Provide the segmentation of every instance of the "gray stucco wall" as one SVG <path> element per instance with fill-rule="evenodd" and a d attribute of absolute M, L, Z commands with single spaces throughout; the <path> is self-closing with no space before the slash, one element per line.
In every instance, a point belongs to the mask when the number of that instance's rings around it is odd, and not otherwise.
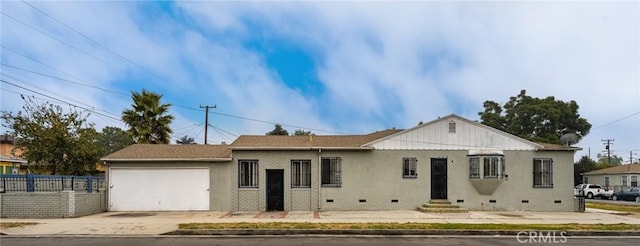
<path fill-rule="evenodd" d="M 244 151 L 234 150 L 232 162 L 179 162 L 109 163 L 109 167 L 207 167 L 210 171 L 210 211 L 266 211 L 266 171 L 272 169 L 284 170 L 284 209 L 288 211 L 305 210 L 379 210 L 414 209 L 429 201 L 431 197 L 431 185 L 430 170 L 432 158 L 447 158 L 447 174 L 448 200 L 461 207 L 473 210 L 521 210 L 544 211 L 574 211 L 573 190 L 573 152 L 527 151 L 504 151 L 507 179 L 487 181 L 496 187 L 490 193 L 478 192 L 478 181 L 469 178 L 468 151 L 369 150 L 349 151 L 308 150 L 304 151 Z M 342 187 L 320 187 L 320 157 L 340 157 L 342 161 Z M 553 158 L 553 188 L 533 188 L 533 158 Z M 257 188 L 238 188 L 238 160 L 259 160 L 259 180 Z M 291 188 L 291 160 L 311 160 L 311 188 Z M 417 178 L 402 178 L 402 161 L 404 157 L 417 157 Z"/>
<path fill-rule="evenodd" d="M 6 193 L 0 194 L 0 217 L 7 218 L 56 218 L 75 217 L 98 213 L 105 211 L 105 192 L 99 192 L 89 193 L 69 191 L 64 191 L 60 192 L 36 192 Z"/>
<path fill-rule="evenodd" d="M 413 209 L 430 200 L 430 167 L 432 158 L 446 158 L 448 163 L 448 200 L 461 207 L 476 210 L 521 210 L 544 211 L 574 211 L 573 192 L 573 152 L 561 152 L 505 151 L 506 172 L 508 179 L 491 181 L 495 187 L 492 193 L 481 195 L 469 178 L 468 151 L 429 151 L 395 150 L 355 151 L 324 151 L 320 152 L 316 151 L 234 151 L 233 176 L 237 179 L 237 160 L 259 160 L 259 188 L 238 188 L 237 180 L 233 180 L 233 210 L 256 210 L 264 211 L 266 207 L 265 175 L 267 169 L 284 169 L 285 189 L 285 210 L 309 210 L 308 205 L 313 209 L 326 210 L 380 210 Z M 319 187 L 319 157 L 340 157 L 342 161 L 342 187 Z M 311 160 L 312 170 L 312 184 L 310 189 L 295 189 L 290 187 L 291 160 L 306 159 Z M 533 188 L 533 158 L 553 158 L 553 187 L 545 188 Z M 402 161 L 404 157 L 417 157 L 418 178 L 402 178 Z"/>
<path fill-rule="evenodd" d="M 494 192 L 489 195 L 480 195 L 468 177 L 468 161 L 465 152 L 449 156 L 449 200 L 453 203 L 472 210 L 521 210 L 544 211 L 573 211 L 574 207 L 573 194 L 573 152 L 551 152 L 543 151 L 539 152 L 523 151 L 504 151 L 506 166 L 505 174 L 509 177 L 500 182 Z M 547 188 L 533 188 L 533 158 L 553 158 L 553 187 Z M 458 203 L 458 199 L 465 202 Z"/>
<path fill-rule="evenodd" d="M 200 167 L 208 168 L 210 173 L 209 177 L 211 186 L 209 188 L 210 193 L 209 198 L 211 211 L 225 211 L 234 210 L 231 206 L 231 193 L 233 190 L 231 186 L 232 180 L 236 180 L 237 176 L 231 175 L 232 171 L 232 168 L 238 168 L 229 162 L 108 162 L 106 177 L 109 177 L 109 167 L 132 167 L 155 168 L 161 168 Z M 107 195 L 108 193 L 108 185 L 107 186 Z M 108 179 L 107 182 L 111 182 Z"/>

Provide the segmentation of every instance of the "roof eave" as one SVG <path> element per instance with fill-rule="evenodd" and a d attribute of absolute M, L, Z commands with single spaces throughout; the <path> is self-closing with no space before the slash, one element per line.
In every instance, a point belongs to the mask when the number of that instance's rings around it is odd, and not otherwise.
<path fill-rule="evenodd" d="M 349 147 L 285 147 L 263 146 L 237 146 L 235 147 L 229 147 L 230 149 L 235 150 L 372 150 L 375 148 L 367 146 Z"/>
<path fill-rule="evenodd" d="M 567 147 L 569 148 L 561 149 L 547 149 L 543 148 L 537 150 L 539 151 L 579 151 L 583 149 L 579 147 Z"/>
<path fill-rule="evenodd" d="M 110 162 L 142 162 L 140 161 L 147 162 L 152 162 L 150 161 L 159 162 L 169 162 L 176 161 L 199 162 L 219 162 L 232 161 L 231 157 L 227 158 L 102 158 L 101 161 Z"/>

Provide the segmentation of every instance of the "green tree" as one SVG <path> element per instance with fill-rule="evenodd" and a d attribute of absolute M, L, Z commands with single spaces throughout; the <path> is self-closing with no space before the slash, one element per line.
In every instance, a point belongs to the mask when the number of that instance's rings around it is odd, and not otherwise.
<path fill-rule="evenodd" d="M 533 97 L 526 95 L 526 91 L 522 90 L 518 96 L 514 97 L 510 97 L 510 100 L 502 106 L 493 101 L 487 101 L 483 103 L 484 111 L 478 113 L 481 117 L 481 123 L 532 141 L 538 142 L 553 143 L 560 144 L 560 136 L 567 133 L 575 133 L 578 137 L 578 141 L 589 133 L 591 126 L 586 119 L 580 117 L 578 110 L 579 107 L 575 101 L 566 102 L 558 100 L 551 96 L 543 99 Z"/>
<path fill-rule="evenodd" d="M 604 154 L 599 154 L 597 155 L 598 159 L 598 165 L 603 167 L 601 168 L 603 168 L 622 165 L 623 161 L 624 161 L 622 157 L 615 155 L 611 155 L 610 161 L 608 156 Z"/>
<path fill-rule="evenodd" d="M 582 178 L 581 173 L 583 173 L 595 170 L 599 169 L 598 168 L 596 162 L 587 156 L 585 154 L 574 166 L 574 185 L 576 185 L 581 184 L 583 179 Z"/>
<path fill-rule="evenodd" d="M 306 131 L 301 129 L 297 129 L 297 131 L 296 129 L 293 135 L 296 136 L 302 136 L 311 135 L 311 131 Z"/>
<path fill-rule="evenodd" d="M 21 110 L 16 114 L 2 110 L 3 126 L 11 129 L 16 140 L 14 148 L 23 150 L 21 156 L 32 164 L 34 172 L 44 172 L 49 171 L 53 174 L 76 175 L 84 175 L 95 171 L 95 165 L 101 156 L 97 133 L 91 124 L 86 123 L 87 114 L 83 114 L 72 110 L 66 112 L 59 106 L 48 103 L 38 104 L 31 98 L 22 97 L 25 102 Z"/>
<path fill-rule="evenodd" d="M 283 127 L 279 124 L 275 124 L 274 130 L 271 131 L 266 133 L 266 135 L 285 135 L 285 136 L 289 135 L 289 134 L 286 129 L 282 128 Z"/>
<path fill-rule="evenodd" d="M 194 138 L 189 137 L 186 135 L 177 140 L 176 141 L 177 144 L 196 144 Z"/>
<path fill-rule="evenodd" d="M 132 137 L 126 132 L 120 128 L 116 127 L 108 126 L 102 129 L 99 140 L 99 144 L 102 149 L 102 156 L 105 156 L 121 149 L 130 145 L 134 143 Z"/>
<path fill-rule="evenodd" d="M 146 144 L 168 144 L 170 141 L 170 134 L 173 132 L 169 126 L 173 119 L 173 115 L 167 115 L 170 104 L 159 104 L 162 96 L 158 94 L 144 90 L 140 93 L 132 92 L 133 108 L 125 110 L 122 115 L 122 120 L 130 127 L 127 131 L 133 139 L 135 143 Z"/>

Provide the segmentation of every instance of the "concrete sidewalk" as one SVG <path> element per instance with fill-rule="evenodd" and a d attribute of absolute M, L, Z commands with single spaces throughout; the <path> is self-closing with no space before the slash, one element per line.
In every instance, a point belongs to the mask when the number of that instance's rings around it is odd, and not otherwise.
<path fill-rule="evenodd" d="M 34 222 L 39 224 L 2 229 L 2 233 L 9 235 L 157 235 L 169 233 L 178 230 L 178 225 L 184 223 L 226 223 L 249 222 L 299 222 L 322 223 L 365 223 L 369 222 L 400 223 L 460 223 L 479 224 L 490 223 L 513 224 L 565 224 L 569 223 L 584 224 L 640 224 L 640 216 L 628 214 L 588 208 L 585 213 L 567 212 L 487 211 L 471 211 L 467 213 L 424 213 L 412 210 L 380 211 L 326 211 L 322 212 L 306 211 L 276 212 L 133 212 L 109 212 L 76 218 L 46 219 L 1 219 L 0 222 Z"/>

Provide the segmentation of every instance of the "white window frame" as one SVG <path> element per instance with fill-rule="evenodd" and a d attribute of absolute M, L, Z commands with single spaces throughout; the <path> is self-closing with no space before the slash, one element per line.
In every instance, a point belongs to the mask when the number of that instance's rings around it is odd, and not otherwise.
<path fill-rule="evenodd" d="M 321 187 L 341 187 L 341 175 L 342 177 L 341 168 L 341 157 L 321 157 Z"/>
<path fill-rule="evenodd" d="M 506 165 L 505 159 L 503 155 L 495 155 L 472 155 L 468 156 L 469 162 L 469 179 L 505 179 Z"/>
<path fill-rule="evenodd" d="M 533 158 L 533 188 L 553 188 L 553 158 Z"/>
<path fill-rule="evenodd" d="M 638 187 L 638 176 L 631 176 L 630 181 L 630 186 L 634 187 Z"/>
<path fill-rule="evenodd" d="M 291 160 L 291 188 L 311 188 L 311 160 Z"/>
<path fill-rule="evenodd" d="M 485 156 L 483 159 L 483 178 L 489 178 L 496 179 L 500 177 L 501 163 L 500 158 L 496 156 Z"/>
<path fill-rule="evenodd" d="M 258 160 L 238 160 L 238 188 L 259 188 L 259 167 Z"/>
<path fill-rule="evenodd" d="M 469 157 L 469 178 L 474 179 L 480 179 L 481 177 L 480 158 L 479 156 L 473 156 Z"/>
<path fill-rule="evenodd" d="M 622 176 L 621 177 L 621 184 L 623 187 L 627 187 L 628 185 L 628 179 L 626 175 Z"/>
<path fill-rule="evenodd" d="M 417 178 L 417 158 L 413 157 L 407 157 L 403 158 L 403 178 Z"/>
<path fill-rule="evenodd" d="M 452 120 L 449 122 L 449 126 L 448 130 L 449 128 L 448 132 L 451 133 L 456 133 L 456 122 Z"/>

